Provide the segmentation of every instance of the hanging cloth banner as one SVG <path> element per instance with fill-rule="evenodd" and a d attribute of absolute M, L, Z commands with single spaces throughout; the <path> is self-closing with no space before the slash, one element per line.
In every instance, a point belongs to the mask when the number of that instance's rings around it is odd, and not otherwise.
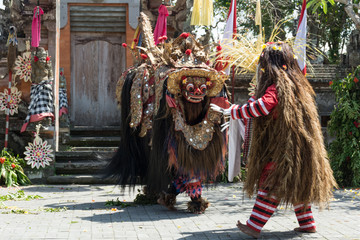
<path fill-rule="evenodd" d="M 138 45 L 140 36 L 141 35 L 140 26 L 138 25 L 135 31 L 133 41 L 131 45 L 131 49 L 133 49 L 137 46 L 140 46 Z"/>
<path fill-rule="evenodd" d="M 211 0 L 195 0 L 193 6 L 193 8 L 191 20 L 191 25 L 203 25 L 208 26 L 212 24 L 213 16 L 213 1 Z"/>
<path fill-rule="evenodd" d="M 31 46 L 34 47 L 39 47 L 39 45 L 41 38 L 41 15 L 45 14 L 44 13 L 44 12 L 40 6 L 36 6 L 34 9 L 34 12 L 32 24 L 32 35 Z"/>
<path fill-rule="evenodd" d="M 229 182 L 233 182 L 234 177 L 235 177 L 240 174 L 241 168 L 241 147 L 244 141 L 243 141 L 245 133 L 245 126 L 242 120 L 238 119 L 232 120 L 234 119 L 230 118 L 229 134 L 228 157 L 228 180 Z"/>
<path fill-rule="evenodd" d="M 258 25 L 259 27 L 259 33 L 257 43 L 257 47 L 260 49 L 263 43 L 262 36 L 262 30 L 261 13 L 261 5 L 260 0 L 257 0 L 256 8 L 255 25 Z"/>
<path fill-rule="evenodd" d="M 202 24 L 203 25 L 207 26 L 212 25 L 213 15 L 213 1 L 211 0 L 203 0 L 203 6 L 201 10 L 201 14 Z"/>
<path fill-rule="evenodd" d="M 165 5 L 160 5 L 159 9 L 158 10 L 159 14 L 154 32 L 154 36 L 155 44 L 157 45 L 159 42 L 159 38 L 165 36 L 167 36 L 167 18 L 169 15 L 168 11 Z"/>
<path fill-rule="evenodd" d="M 224 44 L 229 45 L 229 40 L 234 39 L 235 36 L 237 31 L 236 28 L 236 16 L 237 18 L 236 11 L 237 13 L 236 6 L 236 0 L 232 0 L 231 3 L 225 28 L 221 44 Z M 228 63 L 225 63 L 223 67 L 226 74 L 229 75 L 230 73 L 230 68 Z"/>
<path fill-rule="evenodd" d="M 306 0 L 303 0 L 302 8 L 298 26 L 296 37 L 294 43 L 294 51 L 297 57 L 297 61 L 301 70 L 302 70 L 303 74 L 306 75 L 306 37 L 307 19 Z"/>

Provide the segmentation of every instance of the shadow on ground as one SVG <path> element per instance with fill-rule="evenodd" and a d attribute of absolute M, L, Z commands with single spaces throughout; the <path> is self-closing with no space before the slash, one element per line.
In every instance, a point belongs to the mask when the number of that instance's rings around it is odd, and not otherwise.
<path fill-rule="evenodd" d="M 182 238 L 177 239 L 179 240 L 202 239 L 206 238 L 209 239 L 254 239 L 254 238 L 245 234 L 241 232 L 235 227 L 236 228 L 225 229 L 213 230 L 198 232 L 182 232 L 183 235 L 186 235 Z M 276 231 L 269 232 L 263 231 L 260 236 L 259 239 L 288 239 L 301 238 L 301 234 L 298 233 L 293 231 L 282 231 L 284 232 Z"/>

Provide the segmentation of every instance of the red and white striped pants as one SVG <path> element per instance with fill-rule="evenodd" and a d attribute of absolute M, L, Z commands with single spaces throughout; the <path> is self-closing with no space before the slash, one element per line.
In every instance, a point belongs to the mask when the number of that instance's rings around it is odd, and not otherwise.
<path fill-rule="evenodd" d="M 276 209 L 279 203 L 274 197 L 267 197 L 267 191 L 259 189 L 255 204 L 253 208 L 252 214 L 247 222 L 247 226 L 256 231 L 260 233 L 263 227 L 272 215 Z M 311 206 L 309 205 L 306 206 L 306 210 L 304 204 L 294 205 L 294 210 L 301 229 L 305 230 L 316 229 L 315 223 L 311 209 Z"/>

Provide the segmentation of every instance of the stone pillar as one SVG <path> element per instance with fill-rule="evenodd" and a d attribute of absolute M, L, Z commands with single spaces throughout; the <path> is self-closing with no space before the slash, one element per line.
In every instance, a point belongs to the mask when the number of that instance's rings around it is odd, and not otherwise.
<path fill-rule="evenodd" d="M 44 26 L 47 28 L 48 32 L 48 55 L 51 56 L 52 66 L 53 73 L 55 73 L 55 69 L 56 63 L 55 54 L 56 36 L 56 21 L 54 20 L 49 20 L 45 22 L 44 21 Z"/>
<path fill-rule="evenodd" d="M 353 30 L 350 36 L 350 40 L 348 45 L 347 46 L 347 52 L 348 56 L 347 57 L 347 61 L 346 61 L 350 66 L 355 67 L 359 65 L 360 65 L 360 31 L 358 30 Z"/>

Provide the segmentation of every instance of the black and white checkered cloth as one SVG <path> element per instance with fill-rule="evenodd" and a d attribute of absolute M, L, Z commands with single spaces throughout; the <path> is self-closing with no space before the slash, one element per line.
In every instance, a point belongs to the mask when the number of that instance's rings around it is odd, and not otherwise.
<path fill-rule="evenodd" d="M 28 114 L 25 120 L 25 124 L 29 122 L 32 115 L 40 114 L 45 113 L 54 113 L 54 105 L 53 98 L 52 85 L 50 81 L 48 81 L 44 80 L 38 84 L 32 84 L 31 86 L 30 99 L 30 104 L 28 108 Z"/>
<path fill-rule="evenodd" d="M 66 108 L 67 110 L 68 106 L 67 93 L 65 88 L 60 88 L 59 91 L 59 109 Z"/>

